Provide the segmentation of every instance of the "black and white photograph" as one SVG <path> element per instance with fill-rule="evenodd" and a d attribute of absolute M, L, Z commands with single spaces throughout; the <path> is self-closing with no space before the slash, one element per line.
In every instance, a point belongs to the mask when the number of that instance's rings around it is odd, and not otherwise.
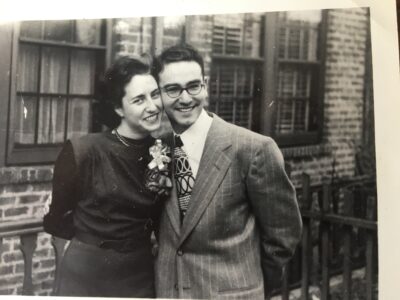
<path fill-rule="evenodd" d="M 396 286 L 390 281 L 399 264 L 395 255 L 387 255 L 387 249 L 396 252 L 397 247 L 387 244 L 397 237 L 393 217 L 399 204 L 392 204 L 398 161 L 395 157 L 398 108 L 399 60 L 396 12 L 400 11 L 400 1 L 385 0 L 385 5 L 359 4 L 336 6 L 293 6 L 244 5 L 235 10 L 209 7 L 195 11 L 177 8 L 196 1 L 171 1 L 168 12 L 148 7 L 145 13 L 132 13 L 125 7 L 113 7 L 111 15 L 71 15 L 28 17 L 0 20 L 0 197 L 0 296 L 55 296 L 166 299 L 252 299 L 291 300 L 392 299 L 387 289 Z"/>

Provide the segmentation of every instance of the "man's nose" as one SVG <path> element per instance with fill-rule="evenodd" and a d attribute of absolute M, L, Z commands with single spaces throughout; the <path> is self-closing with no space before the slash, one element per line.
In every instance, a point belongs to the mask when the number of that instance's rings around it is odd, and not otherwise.
<path fill-rule="evenodd" d="M 183 103 L 190 103 L 192 100 L 192 98 L 186 90 L 183 90 L 180 96 L 180 102 Z"/>

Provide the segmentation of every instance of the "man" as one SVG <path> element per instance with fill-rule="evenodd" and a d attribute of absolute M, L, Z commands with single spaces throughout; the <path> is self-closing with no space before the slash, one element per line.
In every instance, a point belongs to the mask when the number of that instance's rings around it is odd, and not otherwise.
<path fill-rule="evenodd" d="M 159 249 L 156 267 L 156 280 L 157 298 L 265 299 L 264 290 L 271 290 L 280 279 L 282 267 L 291 257 L 300 238 L 302 225 L 294 189 L 285 172 L 283 158 L 275 142 L 270 138 L 228 123 L 214 114 L 207 113 L 204 109 L 207 96 L 203 59 L 195 49 L 188 45 L 167 48 L 155 61 L 154 74 L 159 83 L 164 108 L 173 128 L 175 138 L 174 147 L 174 187 L 171 199 L 167 201 L 164 213 L 161 219 L 159 237 Z"/>

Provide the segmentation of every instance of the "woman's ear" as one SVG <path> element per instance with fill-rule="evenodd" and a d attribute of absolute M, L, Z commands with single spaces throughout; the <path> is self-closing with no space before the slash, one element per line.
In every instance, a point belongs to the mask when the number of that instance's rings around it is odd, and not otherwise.
<path fill-rule="evenodd" d="M 114 110 L 118 116 L 120 116 L 122 119 L 124 116 L 123 111 L 121 107 L 117 107 L 119 108 L 114 108 Z"/>

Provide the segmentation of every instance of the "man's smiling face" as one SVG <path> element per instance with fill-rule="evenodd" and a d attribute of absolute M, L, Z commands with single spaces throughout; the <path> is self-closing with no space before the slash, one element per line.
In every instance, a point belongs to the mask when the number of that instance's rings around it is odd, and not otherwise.
<path fill-rule="evenodd" d="M 207 92 L 204 83 L 204 77 L 202 73 L 200 65 L 194 61 L 181 61 L 166 64 L 159 75 L 159 84 L 162 91 L 162 99 L 165 111 L 176 133 L 182 133 L 192 125 L 198 118 L 202 110 L 207 97 Z M 198 94 L 196 95 L 190 95 L 185 89 L 178 97 L 174 98 L 169 96 L 166 91 L 170 90 L 195 87 L 199 85 L 202 85 Z"/>

